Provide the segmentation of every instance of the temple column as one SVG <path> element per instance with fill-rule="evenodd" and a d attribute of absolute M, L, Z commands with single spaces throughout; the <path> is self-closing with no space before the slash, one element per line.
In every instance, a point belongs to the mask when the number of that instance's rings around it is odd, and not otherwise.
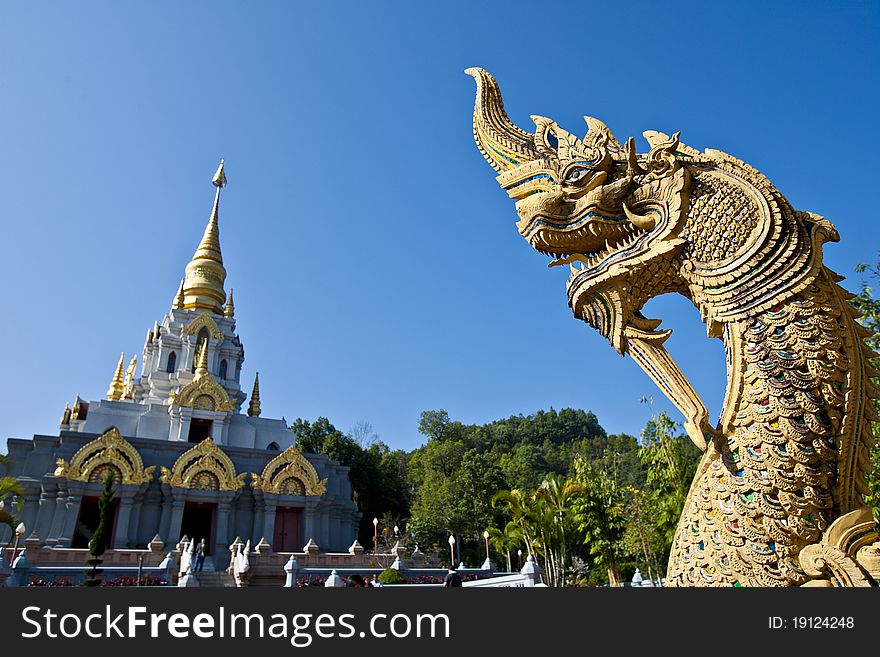
<path fill-rule="evenodd" d="M 278 546 L 274 546 L 274 530 L 276 517 L 277 497 L 273 494 L 267 494 L 263 496 L 265 501 L 263 515 L 263 522 L 262 526 L 261 537 L 265 537 L 268 542 L 273 545 L 273 549 L 277 550 Z"/>
<path fill-rule="evenodd" d="M 40 509 L 39 501 L 41 497 L 42 487 L 35 481 L 22 482 L 24 490 L 22 494 L 23 504 L 19 516 L 20 522 L 24 522 L 27 529 L 27 533 L 29 536 L 37 525 Z M 17 507 L 17 501 L 16 503 L 13 508 Z"/>
<path fill-rule="evenodd" d="M 332 511 L 329 541 L 328 545 L 329 545 L 335 550 L 342 550 L 347 548 L 349 546 L 343 546 L 341 538 L 341 521 L 339 509 L 334 506 Z"/>
<path fill-rule="evenodd" d="M 171 510 L 168 533 L 168 537 L 164 539 L 169 545 L 176 545 L 181 537 L 180 535 L 184 510 L 186 491 L 181 489 L 178 493 L 173 493 L 173 501 L 171 506 Z"/>
<path fill-rule="evenodd" d="M 166 543 L 171 544 L 169 531 L 172 511 L 173 500 L 171 488 L 168 484 L 162 484 L 161 489 L 162 498 L 161 499 L 161 507 L 158 533 Z"/>
<path fill-rule="evenodd" d="M 216 520 L 216 543 L 217 553 L 223 547 L 228 547 L 229 543 L 228 531 L 229 523 L 230 501 L 221 497 L 217 507 Z"/>
<path fill-rule="evenodd" d="M 170 427 L 169 425 L 169 440 L 174 441 L 187 442 L 189 438 L 189 433 L 192 416 L 192 409 L 174 404 L 169 406 Z"/>
<path fill-rule="evenodd" d="M 120 485 L 118 493 L 119 499 L 119 506 L 116 523 L 115 532 L 115 538 L 113 547 L 117 549 L 129 547 L 129 527 L 131 520 L 131 514 L 133 506 L 135 490 L 130 490 L 128 485 Z"/>
<path fill-rule="evenodd" d="M 49 535 L 50 530 L 57 506 L 55 501 L 57 494 L 58 487 L 57 482 L 46 478 L 43 483 L 43 486 L 38 503 L 39 508 L 39 512 L 36 524 L 34 530 L 38 536 L 45 540 Z"/>
<path fill-rule="evenodd" d="M 316 518 L 316 540 L 319 546 L 329 546 L 328 525 L 328 509 L 326 504 L 321 504 L 317 507 L 319 511 Z"/>
<path fill-rule="evenodd" d="M 254 499 L 253 512 L 253 519 L 251 537 L 253 545 L 265 536 L 266 540 L 272 543 L 273 538 L 270 536 L 266 536 L 262 533 L 264 529 L 264 496 L 261 490 L 255 489 L 253 492 Z"/>
<path fill-rule="evenodd" d="M 213 419 L 213 425 L 211 430 L 212 438 L 217 445 L 225 445 L 227 444 L 229 420 L 232 414 L 230 413 L 216 413 Z"/>
<path fill-rule="evenodd" d="M 133 498 L 133 504 L 129 529 L 129 545 L 136 547 L 144 547 L 138 545 L 141 528 L 142 511 L 147 484 L 143 484 L 139 489 L 135 491 Z"/>
<path fill-rule="evenodd" d="M 54 504 L 55 508 L 52 516 L 52 520 L 46 537 L 45 544 L 52 546 L 58 544 L 58 540 L 63 531 L 66 512 L 67 510 L 67 492 L 60 485 L 55 496 Z"/>
<path fill-rule="evenodd" d="M 230 543 L 229 530 L 230 509 L 236 495 L 235 492 L 228 491 L 220 492 L 220 497 L 217 508 L 216 517 L 216 537 L 214 555 L 214 559 L 215 567 L 219 568 L 228 566 L 229 553 L 228 548 Z"/>
<path fill-rule="evenodd" d="M 65 506 L 63 523 L 62 524 L 63 529 L 58 537 L 57 544 L 58 547 L 69 547 L 71 544 L 79 514 L 84 490 L 84 484 L 79 482 L 68 482 L 68 493 Z"/>
<path fill-rule="evenodd" d="M 303 516 L 303 541 L 306 542 L 311 538 L 318 539 L 315 535 L 316 530 L 315 521 L 315 508 L 317 505 L 317 500 L 307 499 L 304 509 Z"/>

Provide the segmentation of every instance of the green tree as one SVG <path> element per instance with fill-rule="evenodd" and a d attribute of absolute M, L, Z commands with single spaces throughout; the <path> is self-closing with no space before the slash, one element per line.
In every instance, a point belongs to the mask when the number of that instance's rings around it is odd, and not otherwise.
<path fill-rule="evenodd" d="M 297 448 L 304 453 L 327 454 L 333 444 L 338 450 L 340 448 L 336 441 L 341 442 L 344 437 L 325 417 L 320 417 L 312 423 L 298 417 L 291 426 L 291 430 L 294 435 Z M 338 453 L 334 458 L 343 455 Z"/>
<path fill-rule="evenodd" d="M 114 494 L 112 474 L 108 473 L 105 479 L 103 492 L 98 504 L 99 514 L 99 522 L 89 545 L 90 558 L 87 562 L 91 568 L 86 571 L 86 577 L 83 581 L 83 586 L 90 587 L 100 586 L 101 581 L 97 576 L 103 571 L 97 567 L 103 562 L 102 556 L 105 552 L 109 540 L 110 524 L 110 515 Z"/>
<path fill-rule="evenodd" d="M 500 455 L 499 464 L 503 472 L 508 485 L 513 488 L 534 489 L 538 487 L 542 479 L 550 470 L 541 446 L 526 442 L 522 442 L 515 445 L 511 451 Z"/>
<path fill-rule="evenodd" d="M 550 585 L 561 586 L 566 583 L 569 563 L 569 544 L 574 527 L 571 503 L 574 498 L 583 491 L 583 487 L 575 480 L 551 473 L 537 489 L 534 496 L 536 500 L 544 504 L 540 541 L 548 569 L 548 577 Z"/>
<path fill-rule="evenodd" d="M 378 577 L 379 582 L 386 585 L 406 584 L 406 579 L 397 569 L 387 568 L 380 573 Z"/>
<path fill-rule="evenodd" d="M 410 481 L 415 491 L 412 509 L 412 525 L 418 529 L 423 546 L 428 546 L 438 554 L 442 551 L 449 531 L 476 545 L 482 542 L 482 533 L 493 521 L 495 516 L 491 503 L 492 495 L 504 486 L 504 478 L 501 469 L 491 456 L 468 448 L 462 441 L 448 437 L 432 440 L 414 453 L 409 462 Z"/>
<path fill-rule="evenodd" d="M 531 492 L 520 489 L 499 490 L 492 498 L 493 505 L 500 505 L 506 508 L 511 518 L 510 522 L 519 530 L 519 538 L 526 549 L 527 554 L 535 554 L 535 541 L 536 535 L 533 521 L 532 496 Z"/>
<path fill-rule="evenodd" d="M 561 586 L 566 583 L 570 560 L 569 556 L 571 543 L 577 540 L 571 502 L 582 491 L 579 483 L 560 475 L 550 474 L 531 494 L 518 489 L 498 491 L 493 498 L 493 503 L 504 506 L 512 517 L 503 531 L 494 527 L 489 530 L 493 543 L 506 551 L 508 564 L 511 569 L 510 550 L 522 542 L 543 568 L 546 583 L 551 586 Z"/>
<path fill-rule="evenodd" d="M 490 545 L 496 552 L 505 556 L 507 567 L 507 572 L 512 572 L 512 552 L 523 545 L 523 532 L 513 521 L 509 521 L 500 528 L 493 526 L 488 527 Z"/>
<path fill-rule="evenodd" d="M 639 457 L 646 470 L 648 489 L 653 492 L 655 498 L 656 524 L 664 541 L 664 553 L 668 554 L 701 454 L 686 435 L 680 431 L 680 425 L 671 419 L 664 411 L 649 420 L 641 434 L 642 445 L 639 451 Z"/>
<path fill-rule="evenodd" d="M 362 434 L 357 438 L 342 433 L 326 418 L 320 417 L 313 422 L 297 418 L 291 427 L 298 448 L 304 452 L 322 454 L 350 468 L 349 474 L 355 502 L 362 514 L 358 534 L 359 541 L 366 546 L 372 546 L 374 529 L 371 520 L 389 512 L 392 516 L 405 517 L 409 515 L 410 497 L 405 475 L 409 455 L 404 452 L 391 450 L 374 435 L 366 422 L 355 428 Z M 363 434 L 368 434 L 366 440 Z"/>
<path fill-rule="evenodd" d="M 658 583 L 664 572 L 665 551 L 667 550 L 666 537 L 656 523 L 658 512 L 658 498 L 656 492 L 629 487 L 626 490 L 626 523 L 623 538 L 623 549 L 638 560 L 643 560 L 647 576 Z"/>
<path fill-rule="evenodd" d="M 574 519 L 595 564 L 606 569 L 609 585 L 613 587 L 620 585 L 620 563 L 624 553 L 622 541 L 626 524 L 626 517 L 623 491 L 608 470 L 598 468 L 584 458 L 575 462 L 575 478 L 580 487 L 580 493 L 572 502 Z"/>
<path fill-rule="evenodd" d="M 878 262 L 876 266 L 871 266 L 864 264 L 857 265 L 856 271 L 860 273 L 866 273 L 867 277 L 861 281 L 861 292 L 850 301 L 862 315 L 859 321 L 867 330 L 868 334 L 864 340 L 874 352 L 880 352 L 880 300 L 873 286 L 880 284 L 880 252 L 878 252 Z M 868 478 L 868 485 L 871 494 L 866 497 L 866 503 L 871 506 L 876 520 L 880 524 L 880 422 L 874 421 L 872 425 L 872 431 L 877 442 L 871 453 L 873 472 Z M 880 371 L 880 358 L 874 354 L 870 360 L 875 370 Z M 872 380 L 875 390 L 880 390 L 880 378 L 874 376 Z M 877 415 L 880 415 L 880 398 L 874 398 L 874 404 Z"/>

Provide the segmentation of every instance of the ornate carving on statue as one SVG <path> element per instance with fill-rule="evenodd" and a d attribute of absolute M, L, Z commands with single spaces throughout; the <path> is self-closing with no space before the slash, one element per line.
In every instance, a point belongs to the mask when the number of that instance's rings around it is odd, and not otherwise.
<path fill-rule="evenodd" d="M 269 493 L 284 495 L 322 496 L 326 490 L 327 478 L 319 481 L 317 472 L 312 465 L 296 447 L 291 446 L 271 460 L 266 466 L 261 475 L 251 474 L 253 488 Z"/>
<path fill-rule="evenodd" d="M 68 463 L 63 459 L 57 459 L 54 475 L 76 481 L 96 483 L 103 483 L 107 473 L 111 474 L 115 483 L 139 485 L 151 481 L 155 470 L 155 465 L 144 469 L 142 460 L 136 449 L 124 439 L 115 427 L 111 427 L 104 434 L 80 448 Z"/>
<path fill-rule="evenodd" d="M 246 587 L 251 576 L 251 572 L 249 558 L 251 548 L 249 539 L 243 546 L 241 543 L 240 538 L 236 537 L 236 540 L 229 546 L 230 554 L 230 564 L 227 569 L 227 573 L 233 576 L 236 587 Z"/>
<path fill-rule="evenodd" d="M 175 487 L 204 490 L 233 491 L 243 487 L 247 472 L 237 475 L 232 461 L 209 437 L 181 455 L 171 469 L 162 466 L 160 472 L 160 481 Z"/>
<path fill-rule="evenodd" d="M 880 538 L 870 508 L 866 506 L 840 517 L 832 523 L 824 533 L 819 543 L 809 545 L 803 548 L 800 554 L 800 563 L 805 573 L 812 579 L 803 586 L 836 587 L 871 586 L 872 572 L 874 577 L 880 576 L 877 572 L 877 565 L 871 558 L 878 547 L 872 544 Z"/>
<path fill-rule="evenodd" d="M 836 284 L 842 279 L 823 265 L 822 243 L 839 240 L 833 224 L 816 215 L 795 210 L 769 180 L 747 164 L 717 150 L 698 151 L 663 133 L 646 131 L 650 152 L 638 154 L 632 137 L 622 146 L 602 122 L 586 116 L 588 131 L 581 140 L 545 117 L 535 116 L 533 134 L 516 127 L 506 115 L 497 82 L 483 69 L 468 69 L 477 82 L 473 132 L 480 152 L 498 173 L 497 181 L 516 202 L 517 229 L 533 248 L 554 258 L 550 266 L 569 264 L 568 301 L 576 317 L 596 328 L 620 354 L 630 354 L 684 415 L 687 433 L 705 453 L 690 491 L 671 552 L 667 581 L 671 586 L 792 586 L 818 580 L 843 586 L 867 585 L 879 546 L 840 538 L 861 513 L 870 464 L 872 402 L 877 395 L 869 380 L 868 351 L 848 293 Z M 727 393 L 719 424 L 711 425 L 707 408 L 662 344 L 670 333 L 639 313 L 648 300 L 671 291 L 689 298 L 700 311 L 710 336 L 724 339 L 728 362 Z"/>
<path fill-rule="evenodd" d="M 189 323 L 184 330 L 184 334 L 193 335 L 197 335 L 202 328 L 207 328 L 212 339 L 223 340 L 224 334 L 220 330 L 216 322 L 207 312 L 203 312 Z"/>

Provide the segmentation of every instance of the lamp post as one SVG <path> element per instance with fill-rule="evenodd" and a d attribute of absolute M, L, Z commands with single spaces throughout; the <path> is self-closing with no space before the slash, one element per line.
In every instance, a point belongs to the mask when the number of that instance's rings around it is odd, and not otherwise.
<path fill-rule="evenodd" d="M 483 531 L 484 542 L 485 541 L 486 555 L 486 559 L 488 562 L 489 558 L 489 543 L 488 545 L 489 534 L 488 530 Z"/>
<path fill-rule="evenodd" d="M 15 561 L 16 553 L 20 538 L 26 531 L 26 525 L 22 522 L 14 529 L 15 535 L 15 541 L 11 558 L 10 565 L 13 565 Z"/>
<path fill-rule="evenodd" d="M 520 570 L 522 567 L 522 550 L 518 548 L 517 552 L 518 558 L 518 563 Z"/>
<path fill-rule="evenodd" d="M 454 549 L 455 543 L 455 539 L 453 534 L 450 534 L 448 541 L 450 548 L 450 559 L 451 569 L 455 569 Z"/>
<path fill-rule="evenodd" d="M 378 534 L 377 530 L 378 526 L 378 518 L 374 517 L 372 522 L 374 526 L 374 554 L 378 554 Z"/>

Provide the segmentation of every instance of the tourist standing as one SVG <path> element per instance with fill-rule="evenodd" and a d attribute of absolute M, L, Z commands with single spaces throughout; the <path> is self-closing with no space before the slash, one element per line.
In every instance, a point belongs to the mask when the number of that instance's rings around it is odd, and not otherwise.
<path fill-rule="evenodd" d="M 462 580 L 460 576 L 454 568 L 450 568 L 444 579 L 443 587 L 462 587 Z"/>
<path fill-rule="evenodd" d="M 196 559 L 196 571 L 202 571 L 206 555 L 206 543 L 204 538 L 197 544 L 195 553 Z"/>

